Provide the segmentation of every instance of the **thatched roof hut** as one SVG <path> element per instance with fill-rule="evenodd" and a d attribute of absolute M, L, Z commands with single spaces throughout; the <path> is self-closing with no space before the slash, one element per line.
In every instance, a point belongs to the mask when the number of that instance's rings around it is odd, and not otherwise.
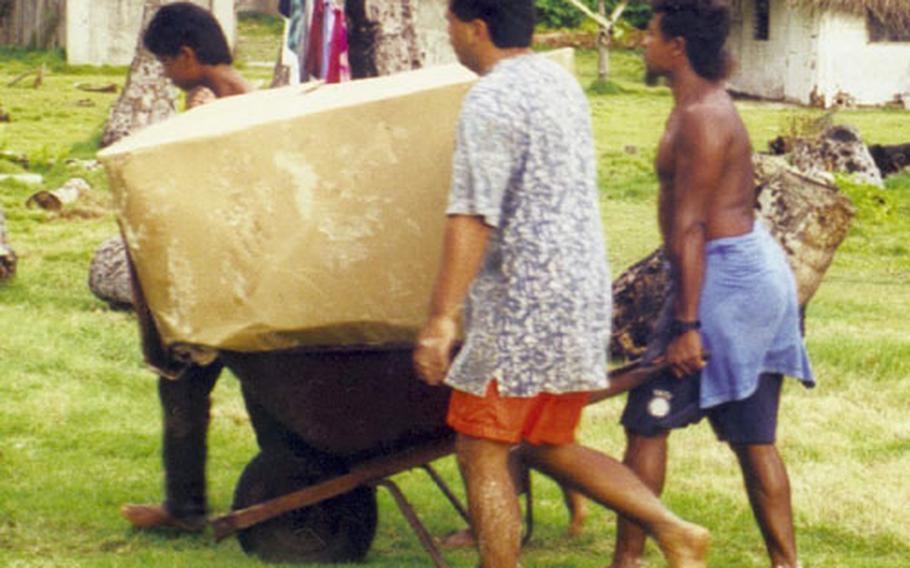
<path fill-rule="evenodd" d="M 729 45 L 740 65 L 730 82 L 733 90 L 765 98 L 786 100 L 826 107 L 837 105 L 876 105 L 901 102 L 910 108 L 910 0 L 732 0 L 734 16 Z"/>
<path fill-rule="evenodd" d="M 788 0 L 790 4 L 796 7 L 803 7 L 818 11 L 831 10 L 846 12 L 861 16 L 870 14 L 880 21 L 898 22 L 906 29 L 910 29 L 910 0 Z"/>

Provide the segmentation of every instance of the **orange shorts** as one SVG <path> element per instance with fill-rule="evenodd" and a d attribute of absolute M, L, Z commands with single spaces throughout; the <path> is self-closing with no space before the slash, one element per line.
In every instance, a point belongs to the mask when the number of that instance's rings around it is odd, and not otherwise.
<path fill-rule="evenodd" d="M 575 432 L 584 408 L 588 402 L 590 394 L 585 392 L 559 394 L 541 393 L 532 397 L 501 397 L 498 392 L 497 384 L 495 380 L 489 383 L 484 398 L 454 389 L 450 399 L 447 422 L 456 432 L 477 438 L 514 444 L 524 440 L 535 445 L 558 445 L 574 443 Z"/>

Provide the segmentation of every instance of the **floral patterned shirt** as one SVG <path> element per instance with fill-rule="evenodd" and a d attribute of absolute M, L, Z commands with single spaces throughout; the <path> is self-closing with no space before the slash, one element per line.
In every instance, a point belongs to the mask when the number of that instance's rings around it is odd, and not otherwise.
<path fill-rule="evenodd" d="M 530 54 L 502 60 L 470 90 L 462 106 L 447 215 L 478 215 L 493 229 L 481 270 L 472 284 L 465 305 L 466 339 L 445 380 L 456 389 L 482 396 L 490 380 L 495 379 L 501 396 L 530 397 L 542 392 L 557 393 L 588 391 L 607 386 L 607 355 L 611 310 L 611 288 L 599 208 L 592 129 L 587 99 L 572 74 L 542 56 Z"/>

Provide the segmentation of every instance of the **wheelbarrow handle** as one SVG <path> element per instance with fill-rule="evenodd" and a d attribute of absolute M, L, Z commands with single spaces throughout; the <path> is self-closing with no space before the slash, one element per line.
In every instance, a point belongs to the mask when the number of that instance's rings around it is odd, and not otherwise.
<path fill-rule="evenodd" d="M 452 437 L 446 437 L 400 453 L 376 459 L 354 467 L 351 472 L 273 499 L 211 519 L 211 523 L 216 543 L 240 531 L 293 510 L 299 509 L 344 494 L 364 484 L 377 481 L 389 476 L 406 471 L 450 454 L 454 451 L 454 441 Z"/>
<path fill-rule="evenodd" d="M 633 389 L 647 381 L 654 376 L 669 371 L 672 366 L 661 356 L 647 363 L 640 359 L 612 370 L 608 374 L 610 383 L 607 388 L 591 392 L 589 405 L 618 395 Z M 709 352 L 704 351 L 702 355 L 703 360 L 707 361 L 710 357 Z"/>

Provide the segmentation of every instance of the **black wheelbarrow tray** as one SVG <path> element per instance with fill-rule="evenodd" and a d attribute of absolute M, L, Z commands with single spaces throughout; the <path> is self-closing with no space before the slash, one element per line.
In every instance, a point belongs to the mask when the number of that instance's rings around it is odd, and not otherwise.
<path fill-rule="evenodd" d="M 437 568 L 449 566 L 391 476 L 417 467 L 424 469 L 467 524 L 467 511 L 429 463 L 454 452 L 454 434 L 445 423 L 450 388 L 428 386 L 417 379 L 411 367 L 411 346 L 383 349 L 352 349 L 325 351 L 294 350 L 253 353 L 222 351 L 221 358 L 240 380 L 242 392 L 261 452 L 246 466 L 236 486 L 231 513 L 212 519 L 216 541 L 236 534 L 244 551 L 271 562 L 346 562 L 363 560 L 374 538 L 377 521 L 376 487 L 387 488 Z M 611 388 L 593 395 L 592 402 L 620 393 L 641 382 L 656 369 L 632 364 L 611 372 Z M 530 491 L 526 491 L 526 538 L 530 536 L 532 523 Z"/>

